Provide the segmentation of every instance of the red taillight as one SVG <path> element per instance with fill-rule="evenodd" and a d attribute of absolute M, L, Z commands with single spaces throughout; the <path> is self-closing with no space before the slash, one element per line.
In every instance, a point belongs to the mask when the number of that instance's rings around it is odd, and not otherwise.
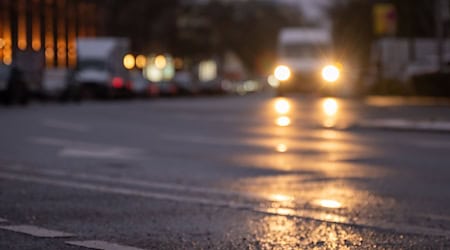
<path fill-rule="evenodd" d="M 133 85 L 131 81 L 127 81 L 126 86 L 127 89 L 130 90 L 132 89 Z"/>
<path fill-rule="evenodd" d="M 112 84 L 113 88 L 122 88 L 124 84 L 124 82 L 122 78 L 120 77 L 114 77 L 112 80 Z"/>

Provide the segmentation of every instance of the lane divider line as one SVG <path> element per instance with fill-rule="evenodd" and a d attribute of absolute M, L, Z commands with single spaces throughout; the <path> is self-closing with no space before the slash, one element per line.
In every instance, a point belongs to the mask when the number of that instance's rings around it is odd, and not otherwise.
<path fill-rule="evenodd" d="M 66 130 L 78 132 L 87 132 L 90 130 L 88 126 L 84 124 L 78 123 L 79 124 L 76 123 L 58 120 L 51 119 L 47 119 L 42 121 L 42 125 L 51 128 Z"/>
<path fill-rule="evenodd" d="M 228 201 L 224 200 L 215 200 L 206 198 L 192 197 L 144 191 L 127 188 L 120 188 L 103 185 L 83 183 L 74 181 L 60 180 L 56 180 L 48 178 L 0 172 L 0 178 L 29 182 L 79 189 L 130 196 L 135 196 L 177 202 L 229 208 L 246 210 L 260 213 L 268 215 L 293 217 L 297 218 L 306 219 L 330 223 L 335 223 L 350 226 L 354 226 L 385 230 L 389 230 L 401 233 L 405 233 L 450 237 L 450 230 L 423 226 L 418 226 L 401 223 L 394 223 L 374 221 L 364 221 L 352 222 L 346 217 L 328 213 L 316 213 L 305 210 L 301 210 L 281 208 L 276 209 L 259 207 L 254 204 Z"/>
<path fill-rule="evenodd" d="M 11 225 L 9 226 L 0 226 L 0 229 L 21 233 L 37 237 L 46 238 L 68 237 L 70 237 L 75 236 L 72 234 L 59 231 L 51 230 L 50 230 L 43 228 L 30 225 Z"/>
<path fill-rule="evenodd" d="M 84 181 L 99 181 L 108 183 L 130 185 L 138 187 L 163 189 L 171 191 L 177 191 L 197 193 L 216 195 L 233 196 L 237 196 L 256 201 L 273 201 L 261 195 L 257 195 L 249 193 L 234 191 L 223 190 L 210 187 L 201 187 L 165 182 L 145 181 L 121 177 L 118 178 L 94 174 L 72 173 L 61 170 L 50 170 L 40 169 L 37 171 L 18 165 L 6 166 L 7 169 L 15 171 L 25 171 L 28 173 L 33 173 L 59 177 L 67 177 L 78 178 Z"/>
<path fill-rule="evenodd" d="M 102 241 L 90 240 L 92 241 L 69 241 L 65 242 L 66 244 L 74 246 L 78 246 L 92 249 L 105 250 L 142 250 L 144 249 L 129 246 L 121 245 L 113 243 Z"/>

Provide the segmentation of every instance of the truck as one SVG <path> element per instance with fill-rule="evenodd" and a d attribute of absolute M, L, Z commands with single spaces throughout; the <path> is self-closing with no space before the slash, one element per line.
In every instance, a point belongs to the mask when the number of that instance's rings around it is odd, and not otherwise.
<path fill-rule="evenodd" d="M 79 38 L 76 40 L 77 48 L 77 65 L 72 77 L 72 85 L 77 88 L 79 93 L 82 98 L 107 98 L 132 95 L 132 84 L 128 71 L 125 67 L 123 61 L 124 57 L 129 51 L 130 42 L 127 38 L 115 37 L 97 37 L 95 38 Z"/>
<path fill-rule="evenodd" d="M 292 27 L 281 29 L 278 37 L 277 66 L 274 71 L 274 75 L 278 82 L 276 87 L 278 95 L 282 95 L 287 92 L 312 92 L 330 94 L 338 94 L 345 86 L 342 85 L 344 81 L 343 76 L 344 69 L 343 64 L 334 57 L 332 36 L 329 28 L 314 28 Z"/>

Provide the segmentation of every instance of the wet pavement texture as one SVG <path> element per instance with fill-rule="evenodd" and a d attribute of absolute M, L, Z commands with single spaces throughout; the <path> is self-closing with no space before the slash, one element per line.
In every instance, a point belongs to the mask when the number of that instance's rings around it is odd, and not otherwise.
<path fill-rule="evenodd" d="M 86 102 L 79 105 L 35 104 L 27 108 L 0 109 L 0 217 L 7 220 L 0 225 L 30 225 L 71 233 L 74 237 L 44 239 L 0 229 L 0 249 L 84 249 L 64 243 L 75 240 L 98 240 L 145 249 L 366 249 L 449 249 L 450 242 L 450 132 L 405 129 L 397 130 L 361 126 L 362 121 L 398 119 L 409 121 L 450 121 L 450 107 L 441 102 L 382 99 L 350 100 L 301 96 L 277 98 L 264 94 L 241 97 L 214 97 L 167 99 L 147 101 Z"/>

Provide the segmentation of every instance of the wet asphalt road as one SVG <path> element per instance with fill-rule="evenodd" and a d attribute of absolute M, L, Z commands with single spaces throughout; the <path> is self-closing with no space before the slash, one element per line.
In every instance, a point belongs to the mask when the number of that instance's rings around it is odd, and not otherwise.
<path fill-rule="evenodd" d="M 104 102 L 87 102 L 80 105 L 34 104 L 26 108 L 0 108 L 0 249 L 88 249 L 80 245 L 98 249 L 398 249 L 450 249 L 450 130 L 444 129 L 450 118 L 450 106 L 432 101 L 400 101 L 389 99 L 345 100 L 298 96 L 276 99 L 266 93 L 241 97 L 210 97 Z M 443 129 L 432 131 L 423 128 L 418 131 L 407 126 L 397 129 L 369 126 L 375 122 L 393 121 L 444 123 Z M 35 235 L 45 229 L 72 234 L 66 237 L 40 237 Z M 14 225 L 30 225 L 38 228 L 19 231 Z"/>

